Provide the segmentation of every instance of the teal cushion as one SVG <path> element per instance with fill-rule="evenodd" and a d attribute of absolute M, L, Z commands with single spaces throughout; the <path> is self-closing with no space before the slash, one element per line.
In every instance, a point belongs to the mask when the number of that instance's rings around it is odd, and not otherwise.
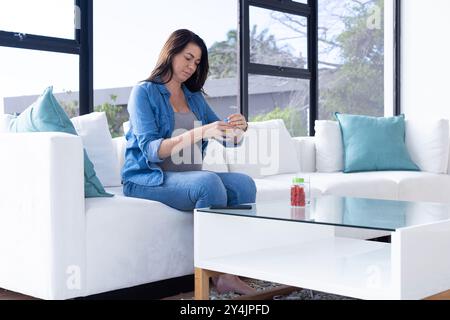
<path fill-rule="evenodd" d="M 60 105 L 52 94 L 53 87 L 49 87 L 45 91 L 35 102 L 16 118 L 12 120 L 9 129 L 12 132 L 62 132 L 70 134 L 78 135 L 72 123 Z M 104 188 L 95 173 L 94 167 L 84 149 L 84 176 L 85 198 L 102 197 L 112 197 L 113 195 L 105 192 Z"/>
<path fill-rule="evenodd" d="M 405 126 L 404 115 L 387 118 L 382 118 L 352 115 L 348 115 L 336 113 L 336 117 L 339 122 L 343 138 L 344 152 L 344 173 L 371 171 L 419 171 L 418 166 L 411 159 L 405 143 Z"/>

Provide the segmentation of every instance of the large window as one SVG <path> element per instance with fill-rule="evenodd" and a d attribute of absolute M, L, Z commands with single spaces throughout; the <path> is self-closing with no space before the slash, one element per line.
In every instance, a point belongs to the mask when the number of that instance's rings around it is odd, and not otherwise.
<path fill-rule="evenodd" d="M 316 109 L 310 107 L 315 104 L 317 83 L 316 78 L 316 46 L 314 33 L 316 21 L 316 1 L 302 1 L 240 0 L 241 27 L 240 72 L 241 94 L 240 103 L 242 112 L 248 117 L 249 121 L 260 121 L 283 118 L 285 124 L 292 136 L 298 136 L 307 135 L 311 132 L 310 113 Z"/>
<path fill-rule="evenodd" d="M 121 123 L 127 120 L 126 106 L 131 86 L 148 77 L 155 64 L 161 47 L 172 31 L 181 28 L 188 28 L 200 35 L 205 41 L 209 50 L 210 74 L 205 87 L 209 103 L 221 118 L 240 110 L 251 122 L 282 117 L 292 135 L 314 134 L 314 120 L 319 119 L 333 119 L 334 112 L 342 112 L 371 115 L 390 115 L 399 110 L 399 63 L 399 33 L 394 29 L 400 0 L 360 0 L 198 0 L 194 4 L 181 0 L 158 2 L 143 0 L 131 0 L 126 4 L 121 0 L 28 0 L 11 1 L 0 3 L 0 109 L 9 96 L 39 94 L 46 86 L 53 85 L 70 109 L 79 108 L 80 115 L 96 110 L 107 111 L 113 136 L 121 134 Z M 17 100 L 15 104 L 16 112 L 23 110 L 27 105 Z M 94 83 L 96 91 L 95 101 L 93 91 Z M 78 90 L 79 100 L 74 99 Z M 77 58 L 79 72 L 76 72 Z"/>
<path fill-rule="evenodd" d="M 79 86 L 79 60 L 77 55 L 59 53 L 43 51 L 18 49 L 16 48 L 0 47 L 0 80 L 1 84 L 0 99 L 4 105 L 4 113 L 13 114 L 20 113 L 29 106 L 36 100 L 36 95 L 41 94 L 47 86 L 52 86 L 56 97 L 60 102 L 70 116 L 78 115 L 79 95 L 78 96 Z"/>
<path fill-rule="evenodd" d="M 237 44 L 237 10 L 238 0 L 196 0 L 192 2 L 181 0 L 151 1 L 146 0 L 95 0 L 94 5 L 94 37 L 95 41 L 94 64 L 94 81 L 96 92 L 95 109 L 111 110 L 109 120 L 113 136 L 122 134 L 121 124 L 128 119 L 126 108 L 130 91 L 134 85 L 148 77 L 155 66 L 162 46 L 172 32 L 178 29 L 189 29 L 198 34 L 205 42 L 209 51 L 210 73 L 205 86 L 206 98 L 215 112 L 222 118 L 238 111 Z"/>
<path fill-rule="evenodd" d="M 0 1 L 0 30 L 28 34 L 36 34 L 51 37 L 70 39 L 75 39 L 74 25 L 75 13 L 73 0 L 14 0 L 10 1 L 6 0 Z"/>
<path fill-rule="evenodd" d="M 399 35 L 396 25 L 398 21 L 399 0 L 313 0 L 305 1 L 241 0 L 241 10 L 241 109 L 250 120 L 256 121 L 275 118 L 283 118 L 292 135 L 303 133 L 314 134 L 314 120 L 319 119 L 333 119 L 336 112 L 377 116 L 390 115 L 399 112 Z"/>
<path fill-rule="evenodd" d="M 391 115 L 394 107 L 394 0 L 363 0 L 359 1 L 347 0 L 318 0 L 319 16 L 319 34 L 318 38 L 319 50 L 319 119 L 334 119 L 334 112 L 378 116 Z"/>
<path fill-rule="evenodd" d="M 57 98 L 59 98 L 69 115 L 85 114 L 93 110 L 92 55 L 92 0 L 12 0 L 0 2 L 0 11 L 0 112 L 21 113 L 47 86 L 53 86 Z"/>

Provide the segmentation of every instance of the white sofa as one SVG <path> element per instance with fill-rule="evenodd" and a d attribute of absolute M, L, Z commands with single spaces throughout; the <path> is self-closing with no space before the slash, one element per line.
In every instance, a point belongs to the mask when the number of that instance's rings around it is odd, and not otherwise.
<path fill-rule="evenodd" d="M 86 296 L 192 274 L 193 270 L 193 218 L 191 214 L 178 211 L 158 202 L 124 197 L 120 186 L 105 188 L 116 197 L 84 199 L 83 178 L 83 146 L 81 137 L 60 133 L 25 133 L 17 134 L 1 133 L 0 146 L 2 153 L 0 160 L 0 195 L 0 287 L 43 299 L 64 299 Z M 446 174 L 434 174 L 423 172 L 375 172 L 352 174 L 316 172 L 316 138 L 286 138 L 284 128 L 274 141 L 281 156 L 280 164 L 275 171 L 261 175 L 246 163 L 232 162 L 245 147 L 224 150 L 218 143 L 212 144 L 205 159 L 205 170 L 246 172 L 254 176 L 258 190 L 257 201 L 288 200 L 292 177 L 298 172 L 310 176 L 313 195 L 330 194 L 373 198 L 448 202 L 450 198 L 450 176 Z M 113 140 L 114 151 L 121 167 L 124 160 L 125 138 L 117 138 Z M 268 127 L 276 128 L 283 125 L 278 121 L 252 125 L 255 129 Z M 208 163 L 208 159 L 223 157 L 223 162 Z"/>

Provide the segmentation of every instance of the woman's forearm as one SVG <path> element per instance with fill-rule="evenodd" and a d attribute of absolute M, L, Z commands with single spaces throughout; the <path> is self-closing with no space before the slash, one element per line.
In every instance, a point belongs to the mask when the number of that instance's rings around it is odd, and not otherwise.
<path fill-rule="evenodd" d="M 160 146 L 158 153 L 159 158 L 162 160 L 171 156 L 172 155 L 177 153 L 183 149 L 189 146 L 194 144 L 203 139 L 203 127 L 198 127 L 184 133 L 178 136 L 171 138 L 163 140 Z"/>

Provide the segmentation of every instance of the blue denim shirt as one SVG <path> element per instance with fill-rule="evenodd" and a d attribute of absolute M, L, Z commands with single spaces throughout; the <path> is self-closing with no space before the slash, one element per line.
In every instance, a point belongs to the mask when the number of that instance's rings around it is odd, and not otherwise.
<path fill-rule="evenodd" d="M 139 185 L 152 186 L 158 186 L 163 184 L 164 180 L 164 174 L 159 165 L 164 160 L 159 158 L 158 154 L 161 143 L 165 139 L 171 138 L 174 130 L 174 112 L 169 100 L 170 93 L 164 84 L 160 84 L 149 82 L 141 82 L 132 89 L 128 104 L 128 110 L 130 117 L 130 129 L 126 134 L 127 145 L 125 155 L 125 162 L 122 172 L 122 177 L 123 183 L 129 181 Z M 183 85 L 182 87 L 189 107 L 197 118 L 204 125 L 220 120 L 207 103 L 201 92 L 191 92 Z M 202 146 L 204 155 L 208 142 L 203 141 Z"/>

